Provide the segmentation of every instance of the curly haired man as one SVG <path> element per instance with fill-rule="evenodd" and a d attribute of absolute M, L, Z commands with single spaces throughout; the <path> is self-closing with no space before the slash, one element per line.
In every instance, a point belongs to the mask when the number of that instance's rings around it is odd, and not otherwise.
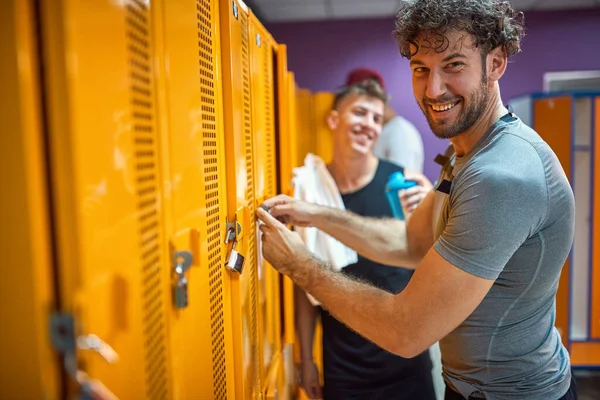
<path fill-rule="evenodd" d="M 407 221 L 367 218 L 279 196 L 264 202 L 271 211 L 258 210 L 263 236 L 263 253 L 272 265 L 321 302 L 331 315 L 379 346 L 404 357 L 414 357 L 439 340 L 446 386 L 446 399 L 569 400 L 578 398 L 571 373 L 569 356 L 554 325 L 556 296 L 560 274 L 573 242 L 575 208 L 572 190 L 555 154 L 539 135 L 503 106 L 498 83 L 507 68 L 508 59 L 519 52 L 524 30 L 522 13 L 516 12 L 508 2 L 496 0 L 414 0 L 404 2 L 397 16 L 395 33 L 402 55 L 410 61 L 415 96 L 435 136 L 450 140 L 450 151 L 436 159 L 443 167 L 436 185 Z M 331 270 L 328 265 L 308 252 L 296 234 L 280 222 L 319 228 L 368 258 L 389 265 L 414 265 L 415 274 L 402 292 L 394 295 Z"/>

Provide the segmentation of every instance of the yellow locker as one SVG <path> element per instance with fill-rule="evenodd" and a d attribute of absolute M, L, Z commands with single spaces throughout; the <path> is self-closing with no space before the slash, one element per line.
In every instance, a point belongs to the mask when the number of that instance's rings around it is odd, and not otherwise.
<path fill-rule="evenodd" d="M 61 310 L 74 318 L 73 335 L 76 339 L 78 368 L 101 382 L 120 398 L 164 399 L 170 397 L 170 388 L 166 312 L 170 299 L 168 282 L 169 260 L 163 253 L 162 212 L 160 206 L 160 177 L 158 152 L 157 109 L 155 96 L 154 65 L 155 55 L 150 2 L 126 0 L 120 2 L 63 0 L 57 1 L 43 0 L 41 4 L 43 58 L 52 180 L 56 246 Z M 69 391 L 71 395 L 80 388 L 72 387 Z M 74 378 L 75 369 L 67 371 Z"/>
<path fill-rule="evenodd" d="M 314 110 L 312 93 L 307 89 L 296 89 L 297 97 L 297 130 L 298 152 L 297 162 L 303 166 L 306 155 L 310 153 L 315 154 L 316 140 L 314 121 Z"/>
<path fill-rule="evenodd" d="M 592 141 L 593 145 L 592 151 L 594 155 L 592 170 L 594 171 L 592 184 L 593 196 L 592 238 L 592 286 L 591 309 L 591 321 L 593 321 L 591 329 L 591 337 L 600 341 L 600 95 L 594 98 L 594 124 L 592 133 L 593 137 Z"/>
<path fill-rule="evenodd" d="M 288 72 L 287 77 L 289 112 L 289 138 L 289 163 L 287 173 L 289 177 L 290 181 L 293 174 L 293 169 L 303 163 L 298 156 L 298 148 L 299 144 L 298 133 L 298 116 L 296 87 L 295 76 L 293 72 Z"/>
<path fill-rule="evenodd" d="M 0 118 L 2 125 L 0 136 L 0 168 L 2 192 L 0 210 L 0 251 L 4 258 L 0 280 L 0 300 L 2 307 L 0 318 L 3 322 L 0 346 L 0 398 L 58 399 L 61 394 L 59 368 L 48 330 L 51 313 L 56 307 L 52 271 L 52 257 L 45 146 L 42 117 L 39 67 L 34 2 L 27 0 L 2 1 L 0 8 L 0 52 L 2 56 L 0 79 Z"/>
<path fill-rule="evenodd" d="M 291 195 L 292 191 L 291 181 L 292 177 L 292 169 L 295 164 L 296 156 L 293 149 L 295 149 L 295 112 L 293 108 L 295 101 L 291 101 L 295 91 L 290 86 L 290 73 L 287 67 L 287 46 L 280 43 L 277 47 L 277 86 L 279 113 L 279 121 L 280 133 L 278 138 L 279 182 L 279 192 Z"/>
<path fill-rule="evenodd" d="M 250 70 L 252 90 L 253 120 L 255 200 L 255 207 L 259 206 L 264 200 L 275 195 L 277 180 L 275 157 L 275 119 L 273 58 L 274 40 L 251 12 L 249 16 L 250 26 Z M 261 372 L 264 381 L 267 375 L 273 358 L 279 351 L 281 347 L 279 305 L 279 275 L 262 257 L 259 246 L 257 250 L 258 290 L 258 302 L 261 317 L 259 334 L 263 345 L 263 368 Z"/>
<path fill-rule="evenodd" d="M 225 269 L 226 248 L 224 242 L 226 231 L 226 179 L 224 156 L 224 131 L 222 109 L 222 91 L 220 79 L 220 38 L 218 4 L 216 0 L 166 0 L 161 2 L 155 13 L 156 43 L 160 50 L 159 87 L 160 104 L 166 118 L 161 118 L 163 168 L 165 179 L 164 203 L 167 217 L 166 232 L 169 249 L 169 262 L 165 265 L 170 272 L 173 298 L 170 304 L 169 321 L 173 390 L 173 399 L 234 399 L 233 353 L 232 349 L 229 275 Z M 177 270 L 176 255 L 185 252 L 192 255 L 191 264 L 183 274 Z M 177 299 L 177 284 L 187 285 L 187 301 Z"/>
<path fill-rule="evenodd" d="M 313 99 L 314 109 L 315 133 L 317 139 L 316 146 L 317 155 L 323 159 L 325 163 L 331 162 L 333 155 L 333 139 L 332 134 L 327 125 L 326 119 L 334 100 L 334 94 L 329 92 L 319 92 L 314 94 L 314 101 Z"/>
<path fill-rule="evenodd" d="M 277 79 L 277 99 L 278 115 L 276 138 L 277 145 L 278 187 L 277 192 L 292 195 L 292 188 L 291 184 L 292 172 L 296 157 L 292 152 L 295 139 L 295 124 L 291 114 L 290 93 L 287 63 L 287 47 L 283 44 L 278 44 L 275 50 L 276 71 Z M 294 346 L 295 338 L 294 315 L 294 284 L 288 276 L 282 276 L 279 283 L 283 288 L 282 292 L 283 298 L 282 304 L 283 308 L 283 339 L 281 357 L 281 362 L 283 373 L 281 393 L 283 398 L 291 398 L 296 389 L 296 373 L 294 363 Z"/>
<path fill-rule="evenodd" d="M 257 261 L 257 248 L 255 206 L 255 189 L 253 129 L 250 71 L 250 45 L 249 10 L 241 0 L 220 0 L 222 69 L 224 110 L 225 142 L 227 166 L 227 219 L 235 228 L 232 240 L 227 247 L 229 252 L 235 251 L 245 258 L 242 273 L 232 275 L 231 282 L 232 334 L 233 340 L 235 385 L 236 399 L 250 399 L 260 397 L 262 388 L 263 354 L 263 344 L 261 336 L 261 311 L 258 303 L 259 289 Z"/>

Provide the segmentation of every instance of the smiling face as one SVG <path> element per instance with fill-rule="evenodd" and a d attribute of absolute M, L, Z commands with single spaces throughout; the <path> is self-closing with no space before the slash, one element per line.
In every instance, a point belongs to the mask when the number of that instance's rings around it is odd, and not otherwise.
<path fill-rule="evenodd" d="M 384 103 L 382 100 L 365 94 L 355 94 L 353 93 L 342 99 L 335 109 L 331 111 L 328 120 L 329 127 L 334 133 L 334 143 L 336 150 L 348 155 L 359 153 L 364 154 L 372 153 L 373 147 L 381 132 L 383 123 Z"/>
<path fill-rule="evenodd" d="M 410 62 L 412 73 L 414 95 L 420 107 L 427 119 L 431 129 L 437 137 L 450 139 L 468 130 L 481 119 L 490 104 L 490 92 L 492 87 L 488 78 L 486 56 L 482 56 L 481 51 L 474 45 L 472 37 L 468 33 L 455 31 L 446 33 L 445 36 L 422 33 L 417 40 L 419 47 L 418 52 L 412 57 Z M 433 49 L 427 44 L 436 43 L 440 40 L 448 40 L 444 51 L 440 52 Z"/>

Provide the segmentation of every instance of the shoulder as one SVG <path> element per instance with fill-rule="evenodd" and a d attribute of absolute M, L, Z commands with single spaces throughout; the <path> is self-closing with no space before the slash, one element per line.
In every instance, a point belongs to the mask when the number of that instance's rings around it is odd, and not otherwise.
<path fill-rule="evenodd" d="M 455 176 L 455 186 L 453 190 L 456 196 L 467 194 L 466 198 L 470 199 L 474 196 L 487 203 L 489 207 L 503 203 L 508 203 L 517 207 L 528 208 L 534 211 L 543 210 L 547 202 L 548 191 L 547 176 L 539 145 L 543 145 L 543 141 L 536 139 L 535 136 L 526 137 L 535 131 L 508 129 L 495 136 L 493 140 L 475 154 Z"/>

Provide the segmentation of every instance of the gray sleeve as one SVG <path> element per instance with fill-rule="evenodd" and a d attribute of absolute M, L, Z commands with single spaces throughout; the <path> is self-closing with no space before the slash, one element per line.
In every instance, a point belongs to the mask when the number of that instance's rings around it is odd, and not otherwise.
<path fill-rule="evenodd" d="M 435 250 L 450 263 L 476 276 L 487 279 L 496 279 L 502 271 L 504 267 L 520 246 L 532 235 L 537 232 L 545 219 L 548 201 L 548 194 L 543 173 L 540 170 L 538 178 L 516 173 L 509 169 L 500 171 L 472 170 L 460 179 L 460 184 L 455 186 L 449 204 L 449 213 L 446 227 L 434 245 Z"/>

